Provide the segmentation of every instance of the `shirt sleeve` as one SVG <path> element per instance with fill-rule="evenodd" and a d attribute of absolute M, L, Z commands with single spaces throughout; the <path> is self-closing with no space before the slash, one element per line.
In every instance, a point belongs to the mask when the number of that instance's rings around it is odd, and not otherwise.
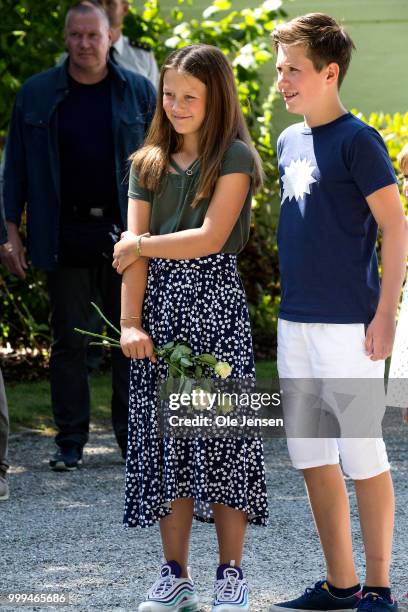
<path fill-rule="evenodd" d="M 129 184 L 128 197 L 134 199 L 140 200 L 152 203 L 153 197 L 153 193 L 150 191 L 140 186 L 137 174 L 136 173 L 132 164 L 130 172 L 129 180 Z"/>
<path fill-rule="evenodd" d="M 254 167 L 254 161 L 252 153 L 248 146 L 242 141 L 234 141 L 227 150 L 224 155 L 221 165 L 220 172 L 220 176 L 236 173 L 242 173 L 252 176 Z"/>
<path fill-rule="evenodd" d="M 371 127 L 367 127 L 360 130 L 354 138 L 351 145 L 350 154 L 350 171 L 354 180 L 364 197 L 367 197 L 379 189 L 397 182 L 396 175 L 385 144 L 379 133 Z"/>

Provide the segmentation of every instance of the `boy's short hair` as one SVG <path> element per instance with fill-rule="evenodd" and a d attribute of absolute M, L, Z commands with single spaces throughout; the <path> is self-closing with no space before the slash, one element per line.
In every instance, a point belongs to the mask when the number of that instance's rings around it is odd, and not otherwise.
<path fill-rule="evenodd" d="M 319 73 L 324 66 L 332 62 L 338 63 L 339 68 L 338 85 L 340 87 L 349 67 L 351 56 L 355 46 L 350 36 L 338 22 L 328 15 L 321 13 L 311 13 L 298 17 L 276 27 L 272 33 L 272 39 L 276 52 L 279 45 L 303 45 L 306 49 L 307 55 Z"/>
<path fill-rule="evenodd" d="M 408 175 L 408 144 L 406 144 L 401 150 L 398 155 L 397 157 L 397 161 L 401 170 L 404 174 Z"/>

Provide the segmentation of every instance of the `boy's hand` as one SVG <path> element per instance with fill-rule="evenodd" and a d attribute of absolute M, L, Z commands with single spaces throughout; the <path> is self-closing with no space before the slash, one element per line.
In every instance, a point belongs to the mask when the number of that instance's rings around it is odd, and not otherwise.
<path fill-rule="evenodd" d="M 367 329 L 365 343 L 365 351 L 372 361 L 383 360 L 390 356 L 392 351 L 394 341 L 396 326 L 395 317 L 392 315 L 383 314 L 377 312 L 377 313 Z"/>

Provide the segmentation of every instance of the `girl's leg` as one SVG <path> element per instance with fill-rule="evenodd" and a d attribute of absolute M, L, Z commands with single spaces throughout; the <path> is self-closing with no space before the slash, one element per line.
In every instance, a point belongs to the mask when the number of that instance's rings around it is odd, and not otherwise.
<path fill-rule="evenodd" d="M 167 562 L 173 560 L 179 564 L 182 570 L 181 576 L 187 578 L 188 576 L 187 566 L 188 562 L 189 540 L 193 516 L 193 500 L 189 498 L 187 499 L 177 499 L 172 502 L 172 513 L 160 520 L 160 528 L 162 540 L 164 556 Z"/>
<path fill-rule="evenodd" d="M 219 548 L 219 564 L 229 564 L 231 560 L 235 560 L 237 566 L 241 566 L 242 555 L 246 529 L 247 525 L 247 515 L 243 511 L 237 510 L 222 504 L 213 504 L 213 509 Z"/>

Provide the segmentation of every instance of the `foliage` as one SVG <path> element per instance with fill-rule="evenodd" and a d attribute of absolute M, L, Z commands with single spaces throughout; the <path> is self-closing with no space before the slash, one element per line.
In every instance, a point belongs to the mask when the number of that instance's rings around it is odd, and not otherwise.
<path fill-rule="evenodd" d="M 21 85 L 28 77 L 53 65 L 64 47 L 62 34 L 63 26 L 63 18 L 68 8 L 72 3 L 68 0 L 42 0 L 38 2 L 30 0 L 0 0 L 1 25 L 0 30 L 0 135 L 4 137 L 15 95 Z"/>
<path fill-rule="evenodd" d="M 0 278 L 0 301 L 2 312 L 0 323 L 0 337 L 6 346 L 7 342 L 14 346 L 26 346 L 41 353 L 45 344 L 50 344 L 50 335 L 48 323 L 48 300 L 44 275 L 40 272 L 31 269 L 26 280 L 22 281 L 13 275 L 6 272 L 3 267 L 4 274 Z"/>
<path fill-rule="evenodd" d="M 395 169 L 400 179 L 400 186 L 402 182 L 402 175 L 397 162 L 397 156 L 400 151 L 408 142 L 408 111 L 403 115 L 400 113 L 391 114 L 387 113 L 372 113 L 367 117 L 356 111 L 352 111 L 361 119 L 379 131 L 386 144 L 389 154 Z M 408 204 L 402 196 L 401 197 L 408 215 Z"/>

